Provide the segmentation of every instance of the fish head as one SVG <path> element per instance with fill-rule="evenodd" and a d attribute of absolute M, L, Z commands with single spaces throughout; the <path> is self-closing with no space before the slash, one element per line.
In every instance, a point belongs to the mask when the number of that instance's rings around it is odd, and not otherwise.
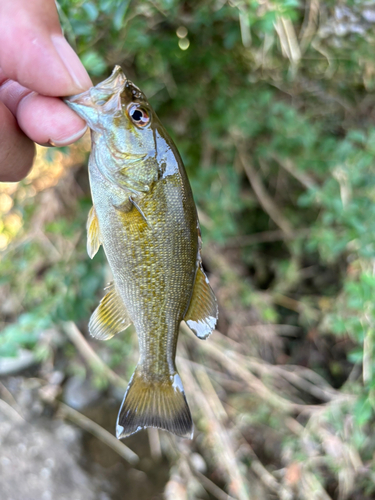
<path fill-rule="evenodd" d="M 133 155 L 155 156 L 156 148 L 154 134 L 154 128 L 159 121 L 142 91 L 135 85 L 127 79 L 120 66 L 116 66 L 110 77 L 97 85 L 80 94 L 64 98 L 67 105 L 86 121 L 93 134 L 93 143 L 100 141 L 102 147 L 108 148 L 110 152 L 119 158 Z"/>

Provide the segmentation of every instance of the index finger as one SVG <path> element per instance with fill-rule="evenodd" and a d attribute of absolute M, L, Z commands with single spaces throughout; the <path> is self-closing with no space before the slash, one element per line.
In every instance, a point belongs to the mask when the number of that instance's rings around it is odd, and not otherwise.
<path fill-rule="evenodd" d="M 92 84 L 88 75 L 78 57 L 63 36 L 60 25 L 54 0 L 0 0 L 0 66 L 7 77 L 18 82 L 23 86 L 47 96 L 65 96 L 79 93 L 89 88 Z"/>

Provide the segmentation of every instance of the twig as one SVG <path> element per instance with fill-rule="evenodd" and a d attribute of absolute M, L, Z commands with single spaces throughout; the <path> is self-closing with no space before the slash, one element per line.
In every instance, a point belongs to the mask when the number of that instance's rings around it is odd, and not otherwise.
<path fill-rule="evenodd" d="M 249 235 L 240 236 L 232 238 L 222 245 L 222 249 L 228 249 L 233 248 L 244 247 L 262 243 L 272 242 L 279 241 L 287 239 L 295 239 L 295 238 L 308 235 L 311 229 L 306 228 L 302 228 L 295 231 L 290 235 L 281 230 L 277 230 L 267 231 L 256 233 Z"/>
<path fill-rule="evenodd" d="M 0 412 L 1 412 L 9 418 L 9 420 L 19 422 L 25 423 L 26 421 L 25 420 L 16 409 L 2 399 L 0 399 Z"/>
<path fill-rule="evenodd" d="M 215 444 L 214 448 L 217 459 L 225 469 L 227 473 L 229 481 L 229 489 L 236 492 L 236 497 L 240 500 L 249 500 L 246 486 L 244 478 L 238 466 L 237 460 L 233 448 L 233 444 L 223 423 L 224 418 L 227 419 L 227 415 L 220 402 L 205 372 L 204 367 L 201 366 L 196 370 L 201 382 L 205 385 L 203 392 L 201 385 L 198 385 L 192 373 L 188 364 L 184 364 L 181 368 L 184 375 L 184 379 L 188 381 L 187 385 L 198 406 L 200 407 L 207 422 L 207 430 Z"/>
<path fill-rule="evenodd" d="M 245 48 L 249 48 L 251 45 L 252 40 L 250 28 L 249 17 L 246 10 L 245 9 L 238 6 L 239 12 L 239 20 L 241 36 L 242 41 L 243 45 Z"/>
<path fill-rule="evenodd" d="M 83 335 L 73 322 L 66 322 L 63 326 L 65 332 L 92 369 L 101 372 L 114 384 L 120 387 L 127 388 L 127 382 L 121 377 L 114 372 L 104 363 L 87 342 Z"/>
<path fill-rule="evenodd" d="M 279 494 L 282 500 L 286 499 L 290 500 L 294 497 L 286 486 L 279 483 L 279 481 L 275 478 L 273 474 L 268 471 L 261 462 L 251 446 L 243 437 L 243 441 L 240 445 L 240 449 L 246 449 L 248 453 L 251 458 L 251 464 L 250 466 L 253 471 L 267 488 L 276 493 Z"/>
<path fill-rule="evenodd" d="M 203 474 L 194 468 L 188 459 L 188 463 L 192 472 L 199 480 L 202 485 L 207 491 L 209 493 L 215 497 L 219 500 L 236 500 L 220 488 L 213 482 Z"/>
<path fill-rule="evenodd" d="M 220 421 L 224 422 L 229 418 L 206 372 L 206 370 L 203 366 L 195 365 L 195 370 L 201 386 L 204 390 L 205 396 L 213 411 L 216 418 Z M 282 498 L 291 498 L 291 496 L 288 492 L 266 468 L 262 464 L 250 445 L 245 439 L 241 447 L 245 446 L 251 457 L 251 467 L 265 485 L 272 491 L 282 494 Z"/>
<path fill-rule="evenodd" d="M 204 342 L 200 341 L 197 345 L 202 349 L 209 353 L 213 357 L 224 367 L 231 373 L 244 381 L 261 399 L 266 401 L 271 405 L 286 412 L 301 411 L 314 411 L 320 407 L 316 405 L 306 405 L 295 403 L 280 396 L 272 391 L 257 377 L 247 369 L 243 367 L 242 363 L 238 361 L 238 355 L 233 351 L 220 349 L 214 342 Z M 182 323 L 181 327 L 184 331 L 188 330 L 188 326 Z"/>
<path fill-rule="evenodd" d="M 150 448 L 150 452 L 151 456 L 154 460 L 158 460 L 162 457 L 162 453 L 159 433 L 157 428 L 149 427 L 147 430 Z"/>
<path fill-rule="evenodd" d="M 289 417 L 288 417 L 284 419 L 285 428 L 286 427 L 287 428 L 294 434 L 301 438 L 304 434 L 306 430 L 304 426 L 299 423 L 296 419 Z"/>
<path fill-rule="evenodd" d="M 313 499 L 311 498 L 322 500 L 332 500 L 332 496 L 328 495 L 326 491 L 316 475 L 308 470 L 306 470 L 307 468 L 303 466 L 303 473 L 301 479 L 300 478 L 301 487 L 303 490 L 303 498 L 307 499 Z"/>
<path fill-rule="evenodd" d="M 203 211 L 198 207 L 197 206 L 198 217 L 200 222 L 208 229 L 212 229 L 214 225 L 214 223 L 212 219 Z"/>
<path fill-rule="evenodd" d="M 220 371 L 215 370 L 207 366 L 205 368 L 207 373 L 213 377 L 219 384 L 227 389 L 231 390 L 233 392 L 242 392 L 247 385 L 242 381 L 238 381 L 231 378 L 225 373 Z M 193 361 L 185 357 L 181 356 L 177 356 L 176 359 L 178 364 L 182 363 L 186 363 L 193 368 L 197 367 L 200 368 L 201 364 Z"/>
<path fill-rule="evenodd" d="M 272 324 L 275 329 L 277 334 L 281 336 L 293 337 L 297 337 L 299 336 L 301 331 L 301 327 L 300 326 L 284 324 Z M 251 328 L 250 326 L 250 332 L 252 327 Z"/>
<path fill-rule="evenodd" d="M 8 389 L 1 381 L 0 383 L 0 393 L 1 399 L 2 399 L 10 406 L 23 418 L 23 412 L 21 408 L 15 399 L 13 395 Z"/>
<path fill-rule="evenodd" d="M 299 313 L 301 313 L 305 307 L 306 307 L 304 303 L 296 300 L 287 296 L 283 295 L 279 293 L 275 293 L 272 297 L 275 304 L 281 305 L 281 306 Z M 319 312 L 316 308 L 310 308 L 318 314 Z"/>
<path fill-rule="evenodd" d="M 308 4 L 305 8 L 306 12 L 301 29 L 299 35 L 301 52 L 304 53 L 316 32 L 318 27 L 319 5 L 319 0 L 310 0 Z"/>
<path fill-rule="evenodd" d="M 286 235 L 289 239 L 293 237 L 293 230 L 287 219 L 282 214 L 280 208 L 276 206 L 276 205 L 267 192 L 256 169 L 252 165 L 243 148 L 238 145 L 237 148 L 239 158 L 243 168 L 254 191 L 261 205 L 270 217 L 275 223 Z"/>
<path fill-rule="evenodd" d="M 293 385 L 306 392 L 323 401 L 331 401 L 335 399 L 339 396 L 341 396 L 339 392 L 334 390 L 333 388 L 324 388 L 317 386 L 300 376 L 293 372 L 286 370 L 280 366 L 271 366 L 272 370 L 276 376 L 281 376 L 288 381 Z"/>
<path fill-rule="evenodd" d="M 282 16 L 278 16 L 274 25 L 279 38 L 282 50 L 284 56 L 288 58 L 292 64 L 298 64 L 301 58 L 301 52 L 298 43 L 295 31 L 292 23 L 290 19 L 286 17 Z"/>
<path fill-rule="evenodd" d="M 63 418 L 69 419 L 83 429 L 89 432 L 111 448 L 128 462 L 133 465 L 139 461 L 139 456 L 135 453 L 123 443 L 115 438 L 114 436 L 102 427 L 90 419 L 64 403 L 59 403 L 58 409 Z"/>
<path fill-rule="evenodd" d="M 19 349 L 17 357 L 4 357 L 0 358 L 0 376 L 4 376 L 14 374 L 26 369 L 33 365 L 38 363 L 37 359 L 33 352 L 25 349 Z"/>
<path fill-rule="evenodd" d="M 363 375 L 363 380 L 364 384 L 368 384 L 372 379 L 372 375 L 374 358 L 373 354 L 374 340 L 374 329 L 372 328 L 371 321 L 367 313 L 363 316 L 365 316 L 366 322 L 361 318 L 361 323 L 364 331 L 366 332 L 364 337 L 363 348 L 363 367 L 362 371 Z"/>
<path fill-rule="evenodd" d="M 242 346 L 236 341 L 225 336 L 220 332 L 216 330 L 215 335 L 225 342 L 230 345 L 239 361 L 242 366 L 247 365 L 252 370 L 261 374 L 270 375 L 280 380 L 280 376 L 295 386 L 313 395 L 315 397 L 327 401 L 346 399 L 351 399 L 356 396 L 349 394 L 343 394 L 331 387 L 325 379 L 315 372 L 307 368 L 304 368 L 297 365 L 289 365 L 283 366 L 270 364 L 256 357 L 244 355 Z"/>
<path fill-rule="evenodd" d="M 261 243 L 279 241 L 285 239 L 286 236 L 283 230 L 274 230 L 270 231 L 266 231 L 249 235 L 239 236 L 231 239 L 221 246 L 226 249 L 229 248 L 235 248 L 249 246 Z"/>
<path fill-rule="evenodd" d="M 339 399 L 343 396 L 340 393 L 329 386 L 323 387 L 317 386 L 298 374 L 289 370 L 282 366 L 274 365 L 265 362 L 252 357 L 244 356 L 236 352 L 235 356 L 240 364 L 243 366 L 248 366 L 251 371 L 259 375 L 272 376 L 277 382 L 283 379 L 290 384 L 292 388 L 296 387 L 306 392 L 323 401 L 331 401 L 335 399 Z"/>
<path fill-rule="evenodd" d="M 290 174 L 300 182 L 305 188 L 310 189 L 316 188 L 317 186 L 316 182 L 306 173 L 302 171 L 297 169 L 291 160 L 287 158 L 283 158 L 283 159 L 278 156 L 274 154 L 272 157 L 276 162 Z"/>

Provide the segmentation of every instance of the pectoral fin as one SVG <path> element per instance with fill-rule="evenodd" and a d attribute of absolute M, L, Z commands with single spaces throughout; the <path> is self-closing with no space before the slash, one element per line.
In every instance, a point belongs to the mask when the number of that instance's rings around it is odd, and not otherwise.
<path fill-rule="evenodd" d="M 134 201 L 132 197 L 129 197 L 130 202 L 132 203 L 135 208 L 136 208 L 143 219 L 146 223 L 148 226 L 148 222 L 147 219 L 139 205 Z"/>
<path fill-rule="evenodd" d="M 113 283 L 111 283 L 106 289 L 108 292 L 101 301 L 99 305 L 93 313 L 88 324 L 90 334 L 94 337 L 100 340 L 107 340 L 113 337 L 114 335 L 123 331 L 131 324 L 131 320 L 120 296 L 119 296 Z"/>
<path fill-rule="evenodd" d="M 147 225 L 149 225 L 146 217 L 142 210 L 136 201 L 130 196 L 129 196 L 128 200 L 125 200 L 122 204 L 118 205 L 112 205 L 116 208 L 115 209 L 120 211 L 124 213 L 126 213 L 130 212 L 133 208 L 138 211 L 138 212 Z"/>
<path fill-rule="evenodd" d="M 210 286 L 207 278 L 201 266 L 199 266 L 196 276 L 194 288 L 190 304 L 184 319 L 191 330 L 201 339 L 206 339 L 212 332 L 215 327 L 218 316 L 218 309 L 216 297 Z"/>
<path fill-rule="evenodd" d="M 88 215 L 87 226 L 87 250 L 88 254 L 91 259 L 95 256 L 101 244 L 100 235 L 99 225 L 94 205 L 92 207 Z"/>

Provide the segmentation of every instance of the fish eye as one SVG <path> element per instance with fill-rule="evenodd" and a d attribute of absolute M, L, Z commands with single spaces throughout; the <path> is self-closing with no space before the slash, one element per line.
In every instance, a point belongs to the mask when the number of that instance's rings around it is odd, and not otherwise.
<path fill-rule="evenodd" d="M 150 119 L 149 114 L 142 108 L 132 105 L 129 109 L 129 115 L 134 123 L 138 126 L 143 127 L 147 125 L 149 123 Z"/>

